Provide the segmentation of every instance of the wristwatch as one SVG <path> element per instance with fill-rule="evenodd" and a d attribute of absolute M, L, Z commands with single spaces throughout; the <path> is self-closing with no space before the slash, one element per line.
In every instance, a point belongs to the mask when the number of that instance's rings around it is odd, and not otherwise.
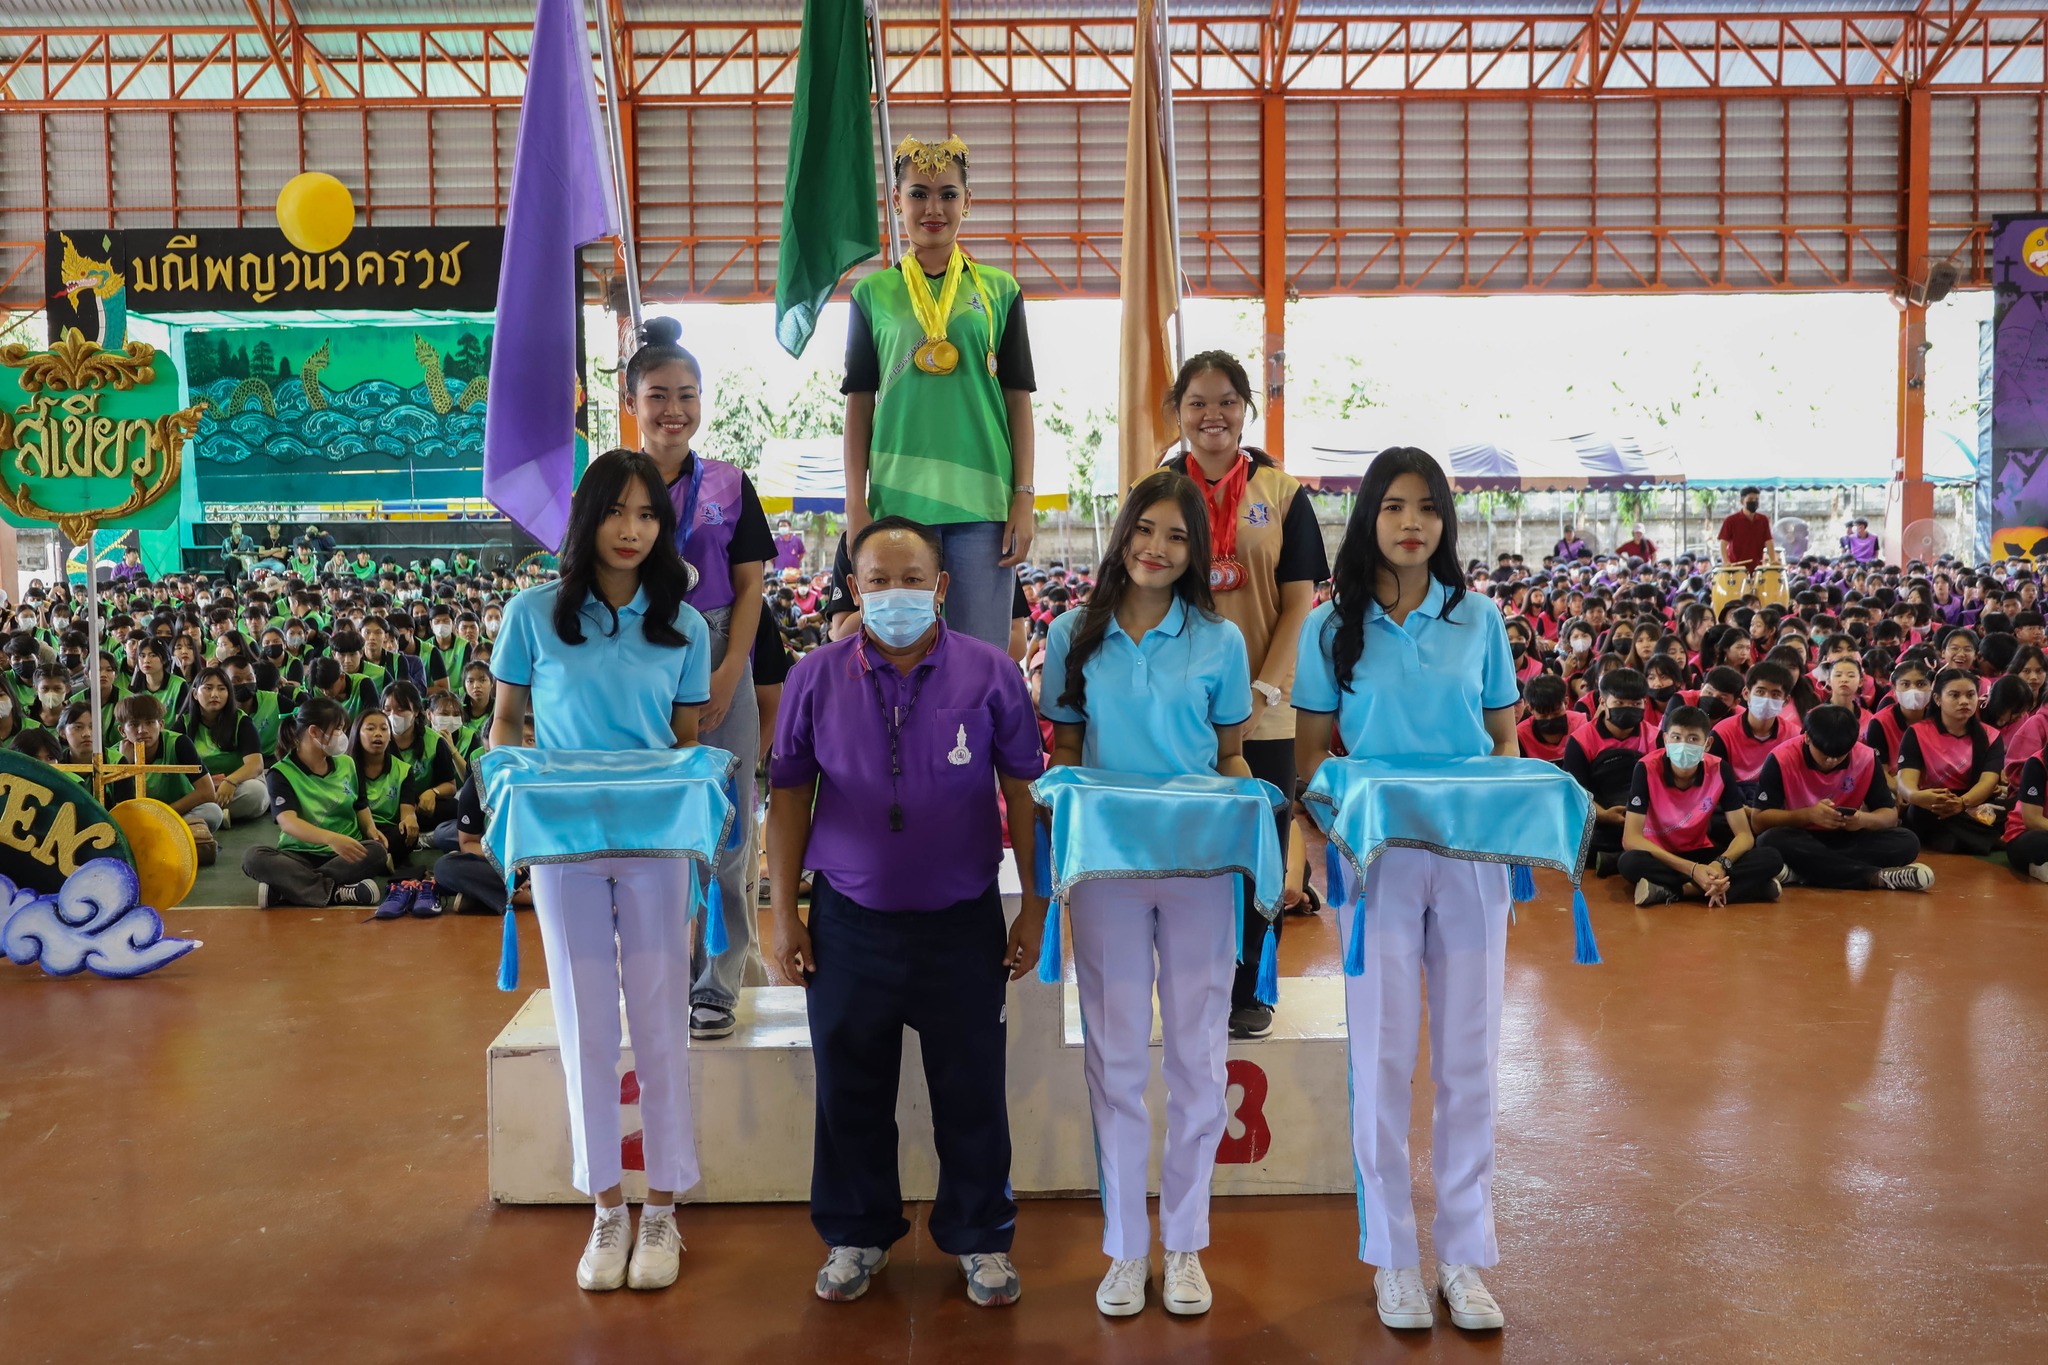
<path fill-rule="evenodd" d="M 1017 485 L 1013 487 L 1013 497 L 1019 494 L 1031 495 L 1035 496 L 1035 485 L 1026 484 L 1024 485 Z"/>
<path fill-rule="evenodd" d="M 1251 683 L 1251 687 L 1266 699 L 1268 706 L 1276 706 L 1281 703 L 1283 695 L 1281 689 L 1270 683 L 1260 679 L 1254 679 Z"/>

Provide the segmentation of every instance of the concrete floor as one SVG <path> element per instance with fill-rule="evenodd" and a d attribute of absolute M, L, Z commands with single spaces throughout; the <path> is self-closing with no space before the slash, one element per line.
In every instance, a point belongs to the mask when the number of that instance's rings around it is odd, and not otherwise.
<path fill-rule="evenodd" d="M 2043 1361 L 2048 1350 L 2048 890 L 1987 865 L 1946 858 L 1934 896 L 1791 892 L 1774 908 L 1634 910 L 1617 881 L 1592 889 L 1604 967 L 1572 965 L 1568 914 L 1525 907 L 1511 940 L 1496 1199 L 1504 1260 L 1491 1279 L 1510 1317 L 1505 1334 L 1389 1333 L 1375 1319 L 1350 1198 L 1219 1199 L 1207 1264 L 1218 1299 L 1208 1318 L 1104 1320 L 1093 1310 L 1100 1214 L 1091 1200 L 1026 1203 L 1015 1248 L 1026 1295 L 1011 1311 L 971 1309 L 950 1261 L 915 1233 L 859 1304 L 823 1305 L 809 1291 L 821 1251 L 801 1206 L 686 1207 L 684 1278 L 664 1294 L 582 1295 L 571 1277 L 589 1215 L 573 1208 L 494 1208 L 485 1201 L 484 1049 L 514 1006 L 491 985 L 499 928 L 494 918 L 366 924 L 340 911 L 177 910 L 167 926 L 207 946 L 142 981 L 55 980 L 0 964 L 0 1362 L 710 1361 L 788 1365 L 808 1354 L 853 1361 L 1094 1362 L 1913 1360 Z M 1282 957 L 1286 975 L 1335 971 L 1331 926 L 1293 920 Z M 538 984 L 540 950 L 526 924 L 527 985 Z M 1542 906 L 1561 903 L 1558 881 L 1544 877 Z"/>

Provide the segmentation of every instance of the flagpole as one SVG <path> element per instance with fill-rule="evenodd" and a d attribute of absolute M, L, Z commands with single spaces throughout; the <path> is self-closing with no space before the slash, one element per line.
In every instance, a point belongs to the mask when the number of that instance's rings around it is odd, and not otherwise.
<path fill-rule="evenodd" d="M 865 0 L 865 11 L 869 26 L 872 68 L 877 105 L 885 178 L 893 191 L 894 171 L 894 143 L 891 131 L 887 90 L 886 53 L 882 20 L 877 0 Z M 889 225 L 889 237 L 893 259 L 900 260 L 905 253 L 900 220 L 893 211 L 885 210 L 884 216 Z"/>
<path fill-rule="evenodd" d="M 637 242 L 629 194 L 622 128 L 621 92 L 611 14 L 611 0 L 596 0 L 598 15 L 606 93 L 604 104 L 614 181 L 614 192 L 620 227 L 620 246 L 630 319 L 636 332 L 642 320 L 642 304 L 638 271 Z"/>
<path fill-rule="evenodd" d="M 1180 212 L 1173 112 L 1173 84 L 1171 70 L 1170 21 L 1168 0 L 1157 0 L 1157 56 L 1161 93 L 1161 120 L 1164 158 L 1168 184 L 1169 217 L 1174 292 L 1175 364 L 1177 370 L 1185 360 L 1185 334 L 1183 310 L 1180 227 Z"/>

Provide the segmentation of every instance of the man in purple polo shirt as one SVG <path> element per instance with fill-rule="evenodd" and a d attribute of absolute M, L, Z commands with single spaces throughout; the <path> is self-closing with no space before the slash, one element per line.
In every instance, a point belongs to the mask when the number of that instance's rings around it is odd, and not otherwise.
<path fill-rule="evenodd" d="M 1005 1072 L 1005 986 L 1035 964 L 1045 904 L 1027 891 L 1016 924 L 1007 931 L 996 878 L 1001 859 L 999 784 L 1024 887 L 1032 887 L 1033 807 L 1027 784 L 1044 769 L 1039 729 L 1023 677 L 1005 653 L 936 620 L 947 586 L 935 532 L 897 516 L 871 522 L 854 541 L 851 591 L 862 612 L 862 629 L 805 655 L 787 677 L 773 748 L 768 842 L 776 961 L 786 978 L 806 985 L 816 1078 L 812 1222 L 830 1249 L 815 1290 L 828 1301 L 858 1298 L 909 1226 L 901 1207 L 895 1121 L 904 1026 L 919 1031 L 941 1173 L 928 1227 L 935 1245 L 960 1259 L 972 1301 L 991 1307 L 1015 1301 L 1020 1283 L 1008 1256 L 1014 1232 Z M 814 874 L 809 924 L 798 917 L 796 889 L 806 867 Z"/>
<path fill-rule="evenodd" d="M 776 551 L 775 566 L 778 571 L 801 568 L 806 550 L 806 543 L 803 536 L 794 532 L 788 518 L 782 518 L 778 522 L 774 538 Z"/>

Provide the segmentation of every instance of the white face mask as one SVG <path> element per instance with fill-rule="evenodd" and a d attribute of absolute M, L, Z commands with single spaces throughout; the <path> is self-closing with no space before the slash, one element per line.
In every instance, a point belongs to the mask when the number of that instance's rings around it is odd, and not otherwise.
<path fill-rule="evenodd" d="M 411 732 L 415 718 L 409 713 L 394 713 L 388 715 L 389 724 L 394 736 L 401 741 Z"/>
<path fill-rule="evenodd" d="M 61 631 L 69 627 L 70 623 L 70 618 L 62 615 L 51 617 L 52 629 Z"/>
<path fill-rule="evenodd" d="M 42 704 L 47 708 L 54 709 L 63 706 L 67 695 L 64 691 L 50 690 L 39 691 L 38 696 Z"/>
<path fill-rule="evenodd" d="M 287 635 L 286 640 L 289 647 L 296 648 L 303 646 L 305 642 L 305 638 L 302 634 L 296 633 Z"/>
<path fill-rule="evenodd" d="M 1895 694 L 1898 705 L 1905 710 L 1921 710 L 1927 707 L 1931 699 L 1931 692 L 1923 689 L 1901 689 Z"/>
<path fill-rule="evenodd" d="M 460 717 L 443 715 L 435 715 L 430 722 L 433 728 L 442 733 L 452 733 L 460 728 L 461 722 Z"/>
<path fill-rule="evenodd" d="M 1675 771 L 1688 773 L 1699 766 L 1705 753 L 1705 746 L 1698 744 L 1674 740 L 1667 740 L 1664 747 L 1666 756 Z"/>
<path fill-rule="evenodd" d="M 441 621 L 433 623 L 432 632 L 437 639 L 446 640 L 453 634 L 453 625 L 447 622 Z"/>
<path fill-rule="evenodd" d="M 331 757 L 337 757 L 346 753 L 348 748 L 348 736 L 343 732 L 338 731 L 328 737 L 323 747 L 326 753 Z"/>
<path fill-rule="evenodd" d="M 1782 713 L 1785 703 L 1783 699 L 1760 696 L 1754 696 L 1749 699 L 1748 706 L 1749 714 L 1755 719 L 1761 721 L 1774 721 Z"/>
<path fill-rule="evenodd" d="M 499 632 L 501 623 L 499 618 L 493 617 L 486 617 L 483 622 L 483 629 L 488 636 L 495 637 Z"/>

